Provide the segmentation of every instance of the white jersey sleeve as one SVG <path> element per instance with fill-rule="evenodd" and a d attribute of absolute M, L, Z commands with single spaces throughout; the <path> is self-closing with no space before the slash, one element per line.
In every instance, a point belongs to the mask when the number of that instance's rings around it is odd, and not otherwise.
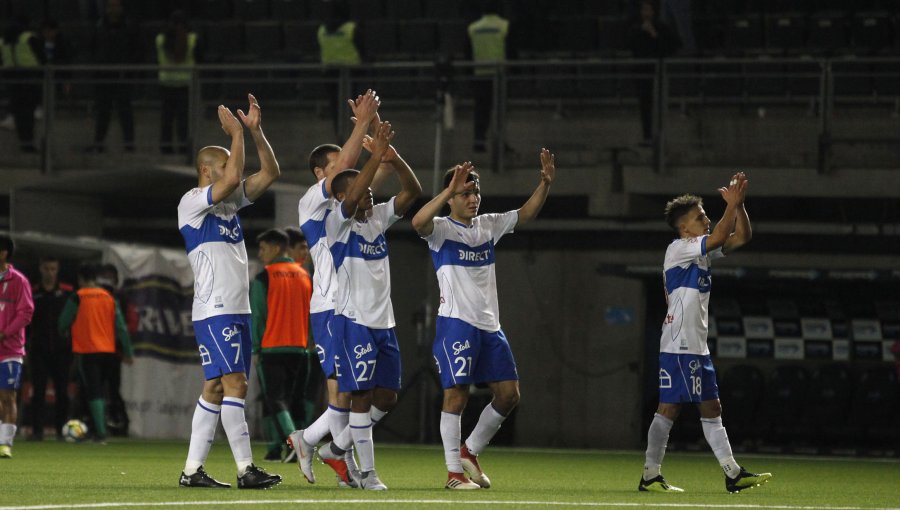
<path fill-rule="evenodd" d="M 192 320 L 197 321 L 216 315 L 250 313 L 248 263 L 243 233 L 237 211 L 251 203 L 246 197 L 243 183 L 231 195 L 217 204 L 212 204 L 212 186 L 192 189 L 183 196 L 178 207 L 179 229 L 185 241 L 185 246 L 195 279 Z"/>

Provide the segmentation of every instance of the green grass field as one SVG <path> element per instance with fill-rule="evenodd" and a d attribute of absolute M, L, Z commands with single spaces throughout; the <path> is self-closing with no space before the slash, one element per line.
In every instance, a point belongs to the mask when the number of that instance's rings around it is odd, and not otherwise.
<path fill-rule="evenodd" d="M 588 507 L 613 508 L 634 507 L 800 509 L 900 508 L 900 459 L 850 459 L 739 455 L 737 460 L 753 471 L 771 471 L 775 476 L 769 484 L 733 495 L 724 492 L 723 476 L 712 454 L 673 452 L 667 456 L 663 471 L 670 482 L 685 489 L 685 494 L 637 493 L 636 488 L 643 461 L 643 452 L 490 448 L 480 459 L 494 486 L 490 490 L 452 491 L 442 489 L 446 474 L 442 451 L 435 446 L 376 445 L 378 473 L 391 490 L 381 493 L 337 488 L 329 467 L 316 463 L 317 484 L 309 485 L 294 465 L 259 462 L 261 466 L 286 478 L 282 484 L 268 491 L 191 489 L 178 488 L 177 481 L 187 449 L 187 442 L 113 440 L 107 445 L 81 444 L 16 442 L 13 458 L 0 461 L 0 509 L 81 507 L 92 508 L 187 506 L 206 508 L 419 508 L 432 509 L 459 508 L 459 504 L 494 509 Z M 234 465 L 226 442 L 218 438 L 206 467 L 218 479 L 234 483 Z M 261 444 L 253 447 L 258 458 L 264 450 Z"/>

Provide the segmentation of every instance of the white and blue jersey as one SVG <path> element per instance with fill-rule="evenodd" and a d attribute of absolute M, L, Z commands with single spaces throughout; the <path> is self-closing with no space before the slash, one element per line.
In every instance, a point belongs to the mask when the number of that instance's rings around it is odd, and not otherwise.
<path fill-rule="evenodd" d="M 697 237 L 676 239 L 667 248 L 664 264 L 664 281 L 667 295 L 668 309 L 662 328 L 660 346 L 660 353 L 704 355 L 710 354 L 707 342 L 708 326 L 708 306 L 712 282 L 710 268 L 711 260 L 725 256 L 721 248 L 708 252 L 706 248 L 707 235 Z"/>
<path fill-rule="evenodd" d="M 370 210 L 366 219 L 362 221 L 344 217 L 343 210 L 339 204 L 335 204 L 334 209 L 325 219 L 327 242 L 330 249 L 335 270 L 336 285 L 335 290 L 335 313 L 365 327 L 376 329 L 394 328 L 395 322 L 391 300 L 390 269 L 385 231 L 402 217 L 395 215 L 393 198 L 387 202 L 376 205 Z"/>
<path fill-rule="evenodd" d="M 327 193 L 325 186 L 326 180 L 322 179 L 310 187 L 300 200 L 298 205 L 299 225 L 307 241 L 315 270 L 313 274 L 313 289 L 310 306 L 310 314 L 334 310 L 333 295 L 334 266 L 325 231 L 325 219 L 331 214 L 335 202 Z"/>
<path fill-rule="evenodd" d="M 243 182 L 230 196 L 215 205 L 212 200 L 212 185 L 192 189 L 183 196 L 178 206 L 178 221 L 179 229 L 185 241 L 186 249 L 195 279 L 192 315 L 193 322 L 215 316 L 229 314 L 250 314 L 248 262 L 243 233 L 237 211 L 251 203 L 245 195 Z"/>
<path fill-rule="evenodd" d="M 433 218 L 433 233 L 423 238 L 428 242 L 440 289 L 440 303 L 437 316 L 459 319 L 481 330 L 492 332 L 500 330 L 499 312 L 495 268 L 495 247 L 501 236 L 512 232 L 518 221 L 518 212 L 514 210 L 500 214 L 486 214 L 474 217 L 469 227 L 448 217 Z"/>

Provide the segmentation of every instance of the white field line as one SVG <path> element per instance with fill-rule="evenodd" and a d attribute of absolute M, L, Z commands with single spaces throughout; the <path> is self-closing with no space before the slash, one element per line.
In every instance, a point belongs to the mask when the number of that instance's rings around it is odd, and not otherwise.
<path fill-rule="evenodd" d="M 35 510 L 154 507 L 191 506 L 216 507 L 227 507 L 237 505 L 294 505 L 298 504 L 375 505 L 383 506 L 404 505 L 445 505 L 449 504 L 470 506 L 475 505 L 552 506 L 559 507 L 613 508 L 618 507 L 649 508 L 711 508 L 734 509 L 773 510 L 900 510 L 900 508 L 846 506 L 808 506 L 786 505 L 732 504 L 668 503 L 663 503 L 656 501 L 644 503 L 628 502 L 583 502 L 472 500 L 426 499 L 415 500 L 397 499 L 295 499 L 291 500 L 248 500 L 226 501 L 182 501 L 160 502 L 118 502 L 50 505 L 2 506 L 0 510 Z"/>

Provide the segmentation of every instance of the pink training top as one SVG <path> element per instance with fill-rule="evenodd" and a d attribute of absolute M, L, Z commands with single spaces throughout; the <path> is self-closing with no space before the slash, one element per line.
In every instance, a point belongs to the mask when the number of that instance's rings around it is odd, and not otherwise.
<path fill-rule="evenodd" d="M 10 264 L 7 264 L 8 270 L 0 281 L 0 330 L 4 335 L 0 342 L 0 361 L 11 358 L 21 357 L 25 356 L 25 328 L 31 321 L 34 309 L 31 287 L 27 278 Z"/>

